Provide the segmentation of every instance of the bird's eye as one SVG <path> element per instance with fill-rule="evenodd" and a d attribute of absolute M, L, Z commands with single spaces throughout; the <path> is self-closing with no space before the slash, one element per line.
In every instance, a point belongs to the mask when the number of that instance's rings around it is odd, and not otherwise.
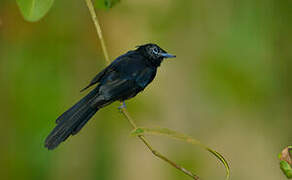
<path fill-rule="evenodd" d="M 158 54 L 159 52 L 158 53 L 158 48 L 154 47 L 152 51 L 153 51 L 154 54 Z"/>

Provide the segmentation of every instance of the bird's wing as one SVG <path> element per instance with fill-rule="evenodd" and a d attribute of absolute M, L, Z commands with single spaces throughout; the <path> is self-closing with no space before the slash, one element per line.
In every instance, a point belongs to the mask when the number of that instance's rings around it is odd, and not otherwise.
<path fill-rule="evenodd" d="M 151 83 L 154 78 L 156 74 L 156 69 L 150 68 L 145 68 L 135 79 L 136 84 L 142 88 L 143 89 L 150 83 Z"/>
<path fill-rule="evenodd" d="M 100 86 L 99 92 L 104 99 L 108 100 L 112 100 L 114 101 L 119 99 L 125 96 L 132 91 L 134 91 L 135 86 L 134 85 L 133 81 L 128 79 L 117 79 Z"/>
<path fill-rule="evenodd" d="M 142 91 L 154 78 L 156 73 L 156 70 L 151 68 L 146 68 L 137 75 L 127 76 L 121 76 L 120 72 L 113 71 L 108 75 L 108 79 L 104 84 L 100 85 L 99 93 L 103 95 L 105 99 L 113 99 L 111 100 L 126 99 L 135 96 L 138 92 Z"/>
<path fill-rule="evenodd" d="M 130 51 L 126 53 L 127 54 L 122 55 L 117 58 L 109 65 L 96 75 L 86 87 L 81 90 L 81 92 L 87 89 L 97 83 L 100 82 L 103 77 L 107 74 L 112 73 L 110 72 L 115 71 L 117 66 L 122 62 L 129 59 L 128 55 L 134 54 L 134 51 Z"/>
<path fill-rule="evenodd" d="M 110 66 L 109 66 L 105 68 L 94 77 L 89 84 L 90 85 L 88 85 L 79 92 L 81 92 L 87 89 L 97 83 L 100 82 L 101 78 L 108 72 L 110 72 L 110 68 L 111 70 Z"/>
<path fill-rule="evenodd" d="M 124 74 L 119 71 L 114 70 L 110 73 L 106 75 L 99 86 L 99 92 L 102 97 L 107 100 L 111 100 L 115 101 L 116 100 L 127 99 L 134 96 L 145 88 L 153 79 L 155 77 L 156 71 L 155 69 L 146 67 L 142 70 L 136 73 Z"/>

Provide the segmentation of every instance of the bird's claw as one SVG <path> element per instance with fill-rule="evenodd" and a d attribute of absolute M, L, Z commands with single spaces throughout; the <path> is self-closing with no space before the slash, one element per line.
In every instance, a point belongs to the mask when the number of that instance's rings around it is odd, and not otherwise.
<path fill-rule="evenodd" d="M 125 102 L 122 102 L 122 105 L 117 108 L 121 111 L 123 110 L 121 109 L 126 109 L 126 105 Z"/>

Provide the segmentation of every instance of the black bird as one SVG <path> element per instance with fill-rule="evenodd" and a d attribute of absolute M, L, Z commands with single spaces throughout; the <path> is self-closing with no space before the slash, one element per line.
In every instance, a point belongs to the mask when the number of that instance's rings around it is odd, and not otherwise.
<path fill-rule="evenodd" d="M 118 57 L 113 62 L 94 77 L 88 86 L 81 90 L 82 91 L 96 84 L 98 85 L 88 94 L 73 106 L 56 119 L 56 126 L 48 136 L 45 141 L 45 147 L 50 150 L 56 148 L 59 144 L 67 139 L 71 135 L 77 134 L 93 115 L 100 109 L 110 104 L 115 101 L 120 101 L 124 103 L 124 101 L 136 96 L 140 92 L 144 90 L 149 83 L 151 83 L 156 75 L 157 69 L 161 64 L 164 58 L 172 58 L 176 56 L 169 54 L 164 50 L 155 44 L 146 44 L 137 47 L 135 50 L 129 51 L 125 54 Z"/>

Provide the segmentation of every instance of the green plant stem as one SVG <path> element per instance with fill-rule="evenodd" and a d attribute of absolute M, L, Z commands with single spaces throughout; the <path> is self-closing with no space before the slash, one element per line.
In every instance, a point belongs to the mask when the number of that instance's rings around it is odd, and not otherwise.
<path fill-rule="evenodd" d="M 196 175 L 186 169 L 181 166 L 178 165 L 174 162 L 170 160 L 152 147 L 147 139 L 142 135 L 138 135 L 137 137 L 143 142 L 152 153 L 152 154 L 161 159 L 165 161 L 177 169 L 181 171 L 185 174 L 196 180 L 197 180 L 201 179 Z M 125 108 L 122 108 L 121 110 L 123 114 L 135 130 L 137 127 L 137 125 L 136 125 L 131 117 Z"/>
<path fill-rule="evenodd" d="M 105 61 L 106 59 L 107 64 L 110 64 L 110 61 L 107 50 L 104 39 L 103 38 L 102 31 L 97 17 L 95 11 L 94 7 L 91 0 L 85 0 L 88 8 L 90 12 L 91 16 L 95 26 L 95 28 L 97 32 L 97 34 L 100 40 L 104 56 L 105 56 Z"/>
<path fill-rule="evenodd" d="M 152 154 L 168 163 L 177 169 L 181 171 L 185 174 L 196 180 L 199 180 L 199 176 L 195 175 L 186 169 L 181 166 L 177 165 L 176 163 L 170 160 L 166 157 L 154 149 L 153 148 L 145 137 L 146 136 L 140 135 L 138 137 L 146 146 L 152 153 Z M 100 39 L 103 52 L 105 59 L 108 65 L 110 62 L 110 61 L 106 47 L 105 42 L 103 38 L 102 31 L 100 26 L 95 12 L 94 7 L 91 0 L 85 0 L 95 26 L 99 39 Z M 123 114 L 134 129 L 138 128 L 134 121 L 131 117 L 126 109 L 127 108 L 122 107 L 121 110 L 122 114 Z"/>

